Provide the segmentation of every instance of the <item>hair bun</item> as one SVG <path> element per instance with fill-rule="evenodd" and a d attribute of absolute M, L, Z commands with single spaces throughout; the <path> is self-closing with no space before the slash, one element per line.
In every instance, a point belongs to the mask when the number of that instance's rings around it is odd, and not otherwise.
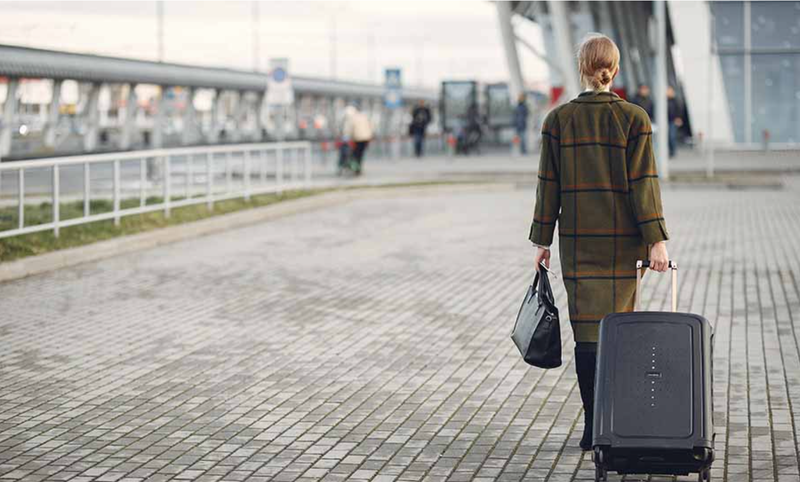
<path fill-rule="evenodd" d="M 604 85 L 609 83 L 612 79 L 610 72 L 606 67 L 595 72 L 594 78 L 599 84 Z"/>

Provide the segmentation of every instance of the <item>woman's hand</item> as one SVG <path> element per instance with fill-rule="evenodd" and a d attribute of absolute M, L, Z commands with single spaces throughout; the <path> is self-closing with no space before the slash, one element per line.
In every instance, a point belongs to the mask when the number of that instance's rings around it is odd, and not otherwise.
<path fill-rule="evenodd" d="M 543 261 L 545 266 L 549 271 L 550 267 L 550 258 L 551 254 L 550 250 L 545 248 L 537 247 L 537 252 L 535 256 L 535 266 L 538 272 L 540 264 Z"/>
<path fill-rule="evenodd" d="M 660 242 L 653 244 L 650 249 L 649 262 L 650 260 L 650 269 L 659 272 L 663 272 L 667 271 L 669 263 L 669 258 L 665 241 L 660 241 Z"/>

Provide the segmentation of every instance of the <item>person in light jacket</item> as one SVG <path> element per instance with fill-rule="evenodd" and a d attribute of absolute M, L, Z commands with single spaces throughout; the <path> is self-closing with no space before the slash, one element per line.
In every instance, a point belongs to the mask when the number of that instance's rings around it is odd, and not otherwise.
<path fill-rule="evenodd" d="M 372 126 L 367 115 L 360 111 L 354 106 L 350 105 L 345 108 L 345 114 L 343 131 L 343 135 L 346 140 L 354 143 L 353 156 L 356 163 L 356 173 L 360 175 L 362 171 L 364 153 L 373 136 Z"/>
<path fill-rule="evenodd" d="M 535 266 L 542 262 L 549 268 L 551 243 L 558 223 L 558 241 L 562 275 L 568 299 L 569 316 L 575 341 L 575 364 L 584 410 L 585 425 L 580 445 L 584 450 L 591 450 L 595 369 L 599 322 L 606 314 L 633 311 L 637 260 L 649 259 L 652 269 L 665 272 L 669 263 L 665 241 L 668 239 L 653 148 L 651 122 L 646 110 L 620 98 L 609 89 L 619 70 L 619 50 L 612 40 L 600 34 L 592 34 L 583 41 L 579 50 L 578 63 L 581 80 L 586 90 L 572 100 L 553 109 L 543 123 L 536 203 L 529 238 L 537 247 Z"/>

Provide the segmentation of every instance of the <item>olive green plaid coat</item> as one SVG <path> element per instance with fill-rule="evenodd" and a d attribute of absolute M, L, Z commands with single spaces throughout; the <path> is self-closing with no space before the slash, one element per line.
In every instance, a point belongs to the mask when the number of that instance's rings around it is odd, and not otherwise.
<path fill-rule="evenodd" d="M 648 258 L 649 245 L 669 238 L 662 212 L 661 196 L 653 150 L 650 118 L 642 108 L 623 100 L 613 93 L 601 91 L 586 91 L 571 101 L 552 110 L 545 119 L 542 129 L 542 142 L 535 210 L 529 238 L 535 245 L 550 246 L 557 221 L 562 276 L 568 297 L 569 315 L 576 342 L 597 342 L 599 322 L 608 313 L 632 311 L 636 276 L 635 261 Z"/>

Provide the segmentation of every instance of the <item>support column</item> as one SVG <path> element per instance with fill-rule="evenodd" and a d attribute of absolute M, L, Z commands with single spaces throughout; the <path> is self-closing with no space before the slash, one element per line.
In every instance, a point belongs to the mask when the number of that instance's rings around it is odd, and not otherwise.
<path fill-rule="evenodd" d="M 92 83 L 83 115 L 85 122 L 86 131 L 83 137 L 83 150 L 90 153 L 96 149 L 98 140 L 99 122 L 99 108 L 98 104 L 101 87 L 101 83 Z"/>
<path fill-rule="evenodd" d="M 753 141 L 752 96 L 753 91 L 752 86 L 752 8 L 751 10 L 752 1 L 745 1 L 743 4 L 744 44 L 743 67 L 744 80 L 743 78 L 744 98 L 744 140 L 745 144 L 751 144 Z"/>
<path fill-rule="evenodd" d="M 251 92 L 246 97 L 248 100 L 246 109 L 245 109 L 243 118 L 248 128 L 244 133 L 244 138 L 249 141 L 255 141 L 258 130 L 258 121 L 257 117 L 258 111 L 258 96 L 256 92 Z"/>
<path fill-rule="evenodd" d="M 220 124 L 221 112 L 223 108 L 222 104 L 223 92 L 221 89 L 215 89 L 215 96 L 212 104 L 210 130 L 207 134 L 207 139 L 209 143 L 214 144 L 219 142 L 219 135 L 221 127 Z"/>
<path fill-rule="evenodd" d="M 524 82 L 522 76 L 518 53 L 516 46 L 516 38 L 511 20 L 512 19 L 511 2 L 499 1 L 495 3 L 497 10 L 501 33 L 509 76 L 509 86 L 510 100 L 513 106 L 515 104 L 519 96 L 524 90 Z"/>
<path fill-rule="evenodd" d="M 565 102 L 577 96 L 581 92 L 579 76 L 577 69 L 577 62 L 572 42 L 572 38 L 570 24 L 567 15 L 567 4 L 556 0 L 548 0 L 548 6 L 550 11 L 553 24 L 554 35 L 559 57 L 561 64 L 561 69 L 564 75 Z"/>
<path fill-rule="evenodd" d="M 655 76 L 657 68 L 652 68 L 649 61 L 653 56 L 652 45 L 648 34 L 649 16 L 644 5 L 638 2 L 631 2 L 626 9 L 628 13 L 626 17 L 633 26 L 631 30 L 635 35 L 636 46 L 642 60 L 641 65 L 644 71 L 645 77 Z M 658 8 L 654 3 L 653 8 Z"/>
<path fill-rule="evenodd" d="M 120 140 L 120 149 L 127 150 L 131 147 L 133 137 L 136 130 L 136 116 L 138 105 L 138 101 L 135 89 L 137 84 L 132 83 L 128 85 L 128 91 L 123 122 Z"/>
<path fill-rule="evenodd" d="M 640 83 L 644 83 L 649 85 L 653 84 L 652 78 L 648 74 L 648 70 L 644 67 L 647 61 L 646 52 L 642 52 L 639 43 L 637 39 L 636 30 L 642 29 L 642 26 L 636 24 L 634 9 L 634 3 L 617 4 L 617 2 L 611 2 L 610 5 L 616 6 L 620 23 L 625 26 L 625 31 L 628 47 L 635 70 Z"/>
<path fill-rule="evenodd" d="M 402 117 L 402 108 L 396 108 L 391 110 L 390 119 L 390 134 L 389 136 L 391 144 L 391 156 L 395 161 L 401 157 L 401 141 L 400 120 Z"/>
<path fill-rule="evenodd" d="M 656 61 L 655 90 L 654 95 L 655 103 L 654 107 L 657 127 L 656 158 L 658 165 L 659 176 L 665 180 L 669 178 L 668 163 L 668 131 L 667 98 L 666 94 L 667 84 L 666 20 L 666 0 L 655 0 L 654 5 L 657 30 L 657 42 Z"/>
<path fill-rule="evenodd" d="M 627 28 L 625 20 L 620 18 L 617 9 L 617 2 L 608 2 L 599 4 L 600 9 L 607 12 L 612 25 L 616 33 L 616 41 L 620 49 L 622 66 L 621 73 L 624 77 L 629 92 L 633 92 L 637 89 L 639 84 L 644 82 L 638 75 L 631 54 L 632 45 L 627 34 Z"/>
<path fill-rule="evenodd" d="M 18 85 L 18 78 L 9 78 L 7 86 L 7 90 L 6 99 L 3 106 L 3 111 L 2 126 L 0 129 L 0 158 L 9 156 L 11 151 L 12 137 L 13 132 L 16 123 L 19 106 L 19 101 L 17 97 Z"/>
<path fill-rule="evenodd" d="M 157 149 L 163 147 L 163 123 L 165 118 L 166 92 L 167 86 L 160 86 L 160 93 L 157 101 L 156 112 L 153 120 L 152 137 L 152 147 Z"/>
<path fill-rule="evenodd" d="M 196 122 L 196 111 L 194 105 L 194 98 L 197 90 L 193 87 L 189 87 L 187 90 L 187 100 L 183 115 L 183 125 L 181 141 L 184 146 L 192 144 L 193 139 L 193 133 Z"/>
<path fill-rule="evenodd" d="M 289 135 L 294 139 L 299 138 L 300 133 L 299 124 L 299 120 L 301 116 L 301 112 L 300 107 L 301 107 L 302 97 L 297 97 L 294 101 L 290 108 L 290 114 L 291 118 L 289 126 L 290 126 Z"/>
<path fill-rule="evenodd" d="M 710 146 L 712 142 L 731 145 L 735 140 L 730 109 L 726 99 L 724 79 L 719 57 L 715 53 L 713 25 L 714 21 L 710 5 L 706 2 L 691 2 L 669 1 L 668 6 L 668 13 L 675 42 L 681 49 L 682 62 L 684 66 L 683 79 L 683 95 L 695 135 L 702 133 L 703 140 Z M 704 35 L 697 35 L 697 32 L 708 32 Z"/>
<path fill-rule="evenodd" d="M 329 132 L 332 138 L 335 138 L 339 136 L 340 129 L 338 111 L 340 102 L 338 97 L 329 97 L 327 117 L 329 129 Z"/>
<path fill-rule="evenodd" d="M 266 101 L 266 91 L 260 91 L 257 96 L 256 117 L 255 134 L 254 138 L 258 141 L 264 141 L 266 136 L 265 135 L 267 128 L 267 122 L 269 114 Z"/>
<path fill-rule="evenodd" d="M 246 120 L 247 108 L 247 99 L 245 91 L 238 91 L 234 112 L 234 126 L 233 132 L 230 133 L 230 140 L 234 142 L 240 142 L 242 138 L 243 125 Z"/>
<path fill-rule="evenodd" d="M 374 99 L 371 104 L 371 110 L 370 117 L 372 121 L 373 125 L 373 129 L 376 136 L 380 135 L 379 130 L 381 125 L 382 119 L 382 115 L 383 99 Z"/>
<path fill-rule="evenodd" d="M 52 92 L 44 138 L 44 143 L 46 147 L 51 148 L 55 146 L 56 134 L 56 130 L 59 118 L 60 100 L 61 89 L 63 80 L 61 79 L 54 79 L 52 85 Z"/>

